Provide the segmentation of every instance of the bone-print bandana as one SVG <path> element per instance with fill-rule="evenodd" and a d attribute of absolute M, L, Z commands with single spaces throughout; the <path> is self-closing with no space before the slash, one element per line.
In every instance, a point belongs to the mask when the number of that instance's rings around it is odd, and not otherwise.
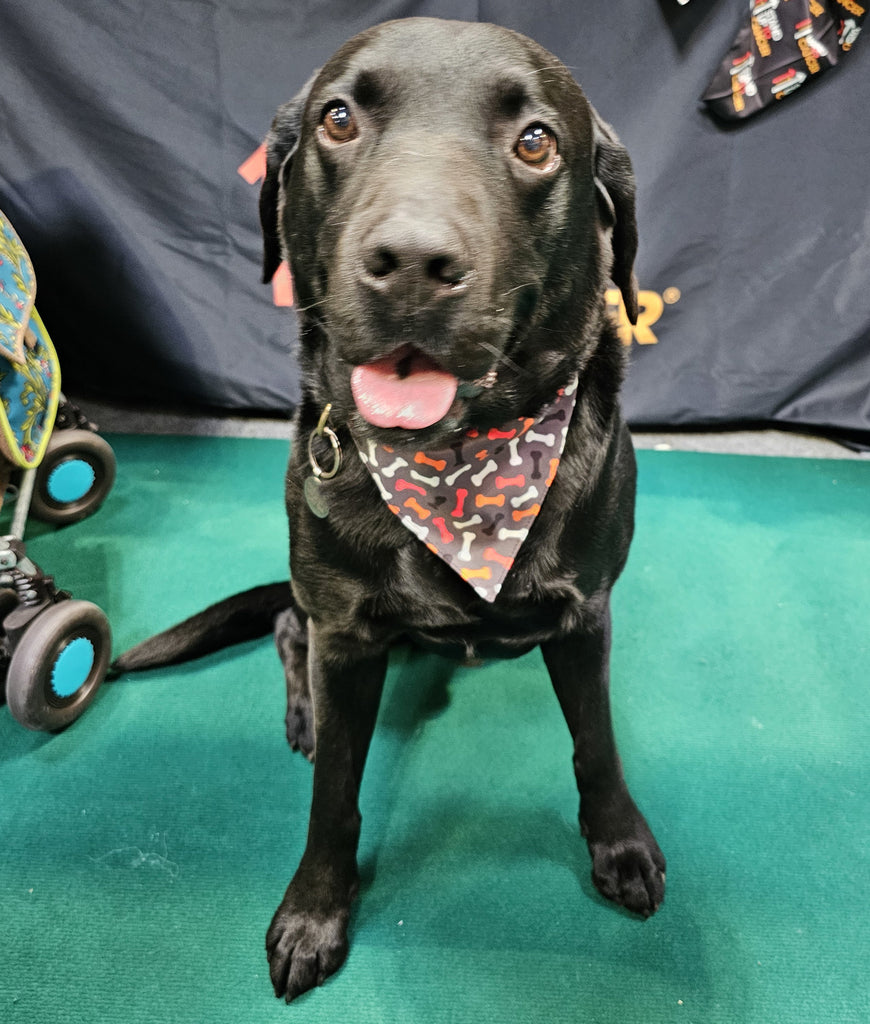
<path fill-rule="evenodd" d="M 576 402 L 577 382 L 575 377 L 536 418 L 518 418 L 500 428 L 481 432 L 471 429 L 449 447 L 434 452 L 380 445 L 370 440 L 357 450 L 389 508 L 431 551 L 446 562 L 486 601 L 494 602 L 518 552 L 542 506 L 556 474 Z"/>

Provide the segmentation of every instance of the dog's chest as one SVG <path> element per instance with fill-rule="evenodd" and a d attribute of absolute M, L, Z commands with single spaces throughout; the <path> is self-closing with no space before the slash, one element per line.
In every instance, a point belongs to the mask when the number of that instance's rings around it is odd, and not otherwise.
<path fill-rule="evenodd" d="M 392 639 L 406 638 L 421 647 L 461 661 L 517 656 L 561 632 L 576 619 L 582 598 L 572 586 L 548 592 L 546 586 L 533 594 L 523 582 L 523 573 L 506 583 L 503 592 L 495 602 L 487 602 L 440 560 L 420 546 L 406 546 L 394 554 L 377 588 L 370 591 L 370 596 L 361 609 L 376 633 L 390 633 Z"/>
<path fill-rule="evenodd" d="M 583 513 L 576 507 L 575 492 L 568 484 L 578 472 L 573 461 L 566 465 L 567 476 L 558 475 L 495 601 L 483 600 L 474 587 L 408 529 L 390 509 L 361 460 L 348 458 L 339 475 L 324 486 L 330 514 L 320 519 L 309 512 L 302 494 L 302 480 L 309 468 L 299 459 L 288 475 L 288 509 L 291 521 L 291 562 L 294 585 L 301 606 L 345 646 L 370 645 L 377 648 L 404 639 L 456 659 L 512 657 L 576 627 L 590 598 L 615 577 L 627 537 L 611 544 L 613 502 L 602 503 L 611 514 L 591 515 L 588 502 Z"/>

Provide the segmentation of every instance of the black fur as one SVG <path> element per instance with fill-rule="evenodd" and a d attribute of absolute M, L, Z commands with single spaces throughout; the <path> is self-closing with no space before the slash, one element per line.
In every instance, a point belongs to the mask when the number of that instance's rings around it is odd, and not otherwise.
<path fill-rule="evenodd" d="M 175 664 L 207 655 L 230 645 L 262 637 L 274 631 L 278 614 L 288 608 L 291 600 L 287 582 L 259 586 L 216 603 L 174 627 L 144 641 L 124 653 L 113 662 L 112 669 L 115 674 L 166 665 Z"/>
<path fill-rule="evenodd" d="M 278 617 L 288 679 L 288 735 L 292 745 L 315 758 L 314 792 L 306 851 L 268 930 L 267 947 L 274 990 L 289 1001 L 334 973 L 346 955 L 349 909 L 357 889 L 358 791 L 392 643 L 405 639 L 458 658 L 516 656 L 539 644 L 574 741 L 574 765 L 595 884 L 605 896 L 646 917 L 657 909 L 664 895 L 664 857 L 624 783 L 609 711 L 610 591 L 625 563 L 633 530 L 636 463 L 617 400 L 623 369 L 623 349 L 605 313 L 603 292 L 609 276 L 620 286 L 630 316 L 636 316 L 634 182 L 628 154 L 556 58 L 523 36 L 489 25 L 411 19 L 376 27 L 347 43 L 276 117 L 268 139 L 268 171 L 261 202 L 268 279 L 283 252 L 290 259 L 299 303 L 303 387 L 286 487 L 290 531 L 293 604 Z M 412 342 L 466 384 L 465 397 L 444 419 L 413 437 L 421 447 L 442 447 L 471 425 L 483 429 L 538 410 L 579 373 L 578 399 L 558 476 L 497 600 L 489 605 L 410 533 L 384 505 L 350 438 L 409 441 L 405 431 L 374 429 L 357 413 L 348 384 L 353 366 Z M 301 491 L 310 471 L 306 444 L 327 402 L 346 459 L 338 475 L 321 486 L 329 516 L 313 516 Z M 520 162 L 513 145 L 529 124 L 546 124 L 558 139 L 559 161 L 544 172 Z M 376 246 L 399 253 L 403 287 L 374 287 L 365 272 Z M 445 245 L 466 286 L 448 299 L 418 254 L 434 257 Z M 339 100 L 355 118 L 358 134 L 350 142 L 331 143 L 319 126 L 325 110 Z M 497 385 L 484 391 L 472 383 L 494 368 Z"/>

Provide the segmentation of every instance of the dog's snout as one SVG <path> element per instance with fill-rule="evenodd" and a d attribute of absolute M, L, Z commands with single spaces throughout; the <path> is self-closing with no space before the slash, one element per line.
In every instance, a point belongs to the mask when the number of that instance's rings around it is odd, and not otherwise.
<path fill-rule="evenodd" d="M 361 283 L 367 288 L 392 299 L 406 296 L 426 300 L 436 300 L 458 294 L 466 288 L 473 272 L 472 259 L 460 235 L 447 224 L 424 224 L 402 218 L 382 223 L 369 232 L 364 242 L 360 271 Z"/>

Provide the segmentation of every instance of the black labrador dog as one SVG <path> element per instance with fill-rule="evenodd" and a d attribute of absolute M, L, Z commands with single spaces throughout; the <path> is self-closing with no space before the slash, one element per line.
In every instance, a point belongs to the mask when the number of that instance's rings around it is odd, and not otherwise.
<path fill-rule="evenodd" d="M 120 670 L 178 660 L 257 632 L 278 613 L 288 680 L 288 739 L 315 761 L 313 798 L 306 851 L 268 930 L 267 949 L 275 992 L 289 1001 L 334 973 L 346 956 L 349 911 L 358 886 L 359 789 L 392 644 L 404 639 L 458 658 L 515 657 L 539 645 L 574 742 L 574 766 L 595 885 L 604 896 L 645 917 L 664 899 L 665 860 L 623 779 L 609 709 L 610 591 L 625 563 L 633 530 L 636 460 L 618 405 L 624 350 L 606 314 L 603 293 L 609 277 L 620 287 L 629 316 L 636 317 L 634 181 L 628 154 L 556 57 L 520 34 L 487 24 L 409 18 L 380 25 L 350 40 L 276 116 L 267 140 L 268 170 L 261 196 L 266 281 L 287 256 L 298 296 L 303 389 L 286 483 L 293 594 L 276 584 L 229 599 L 119 659 Z"/>

